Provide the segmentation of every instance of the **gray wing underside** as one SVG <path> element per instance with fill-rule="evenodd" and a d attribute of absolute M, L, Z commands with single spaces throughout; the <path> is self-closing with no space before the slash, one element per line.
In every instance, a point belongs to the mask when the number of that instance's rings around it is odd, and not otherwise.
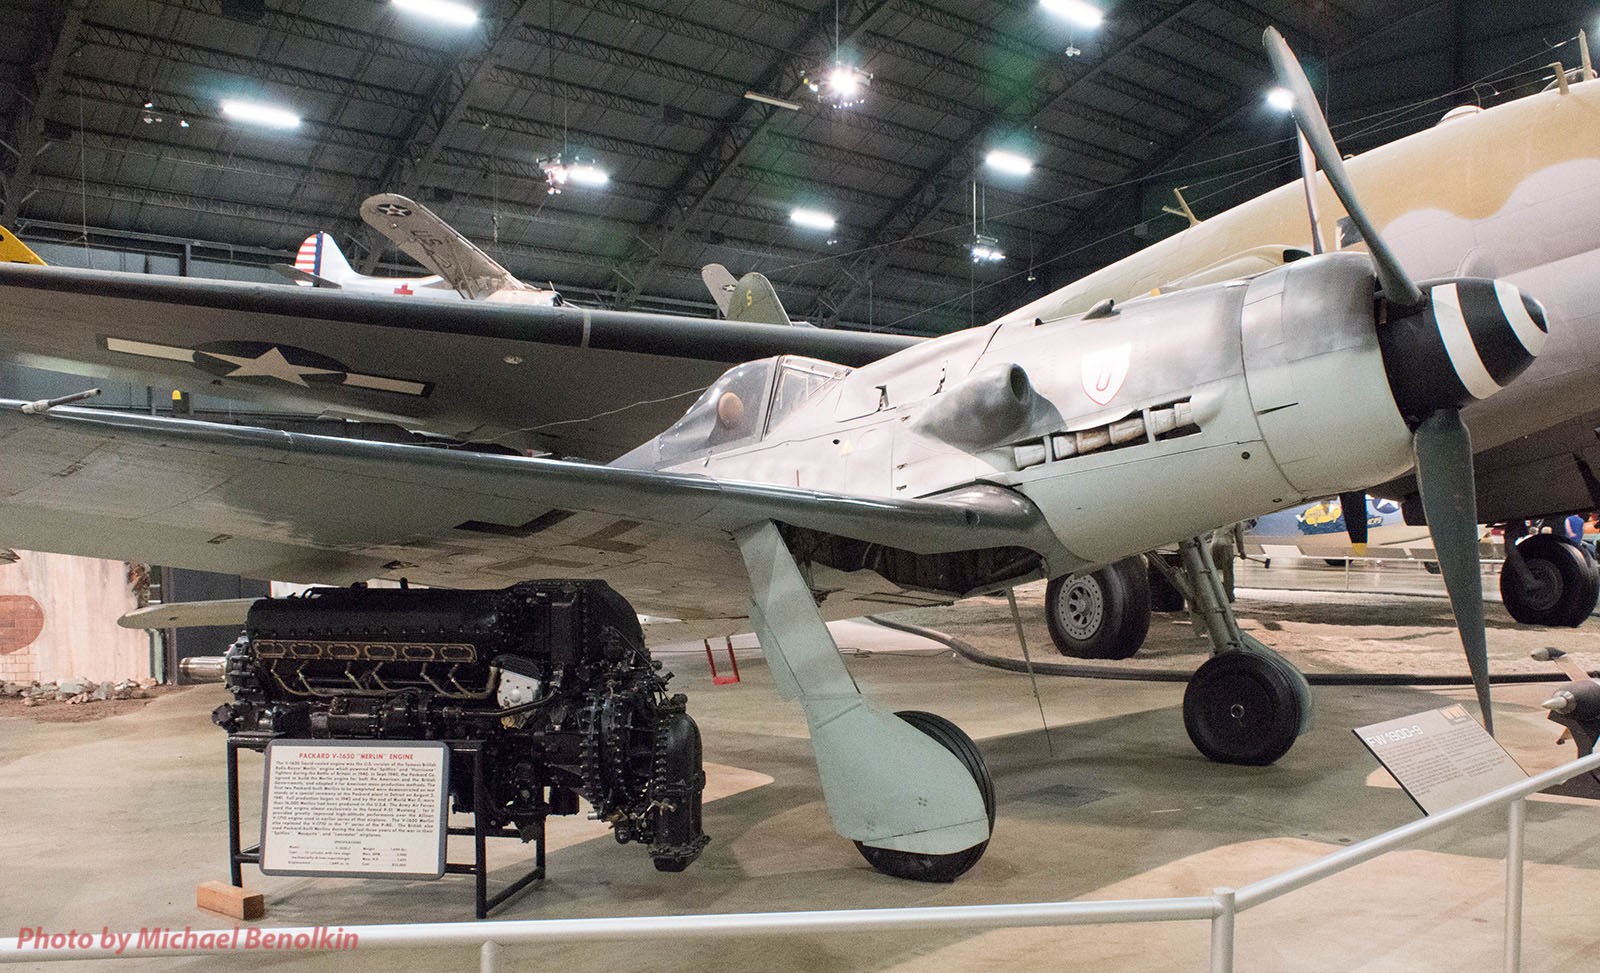
<path fill-rule="evenodd" d="M 284 433 L 278 431 L 66 408 L 31 417 L 0 401 L 0 545 L 214 570 L 276 580 L 340 584 L 379 576 L 441 586 L 491 587 L 531 578 L 603 578 L 646 614 L 677 620 L 652 628 L 653 638 L 747 631 L 748 582 L 729 532 L 766 519 L 924 553 L 1003 546 L 1048 548 L 1050 538 L 1036 509 L 1017 494 L 992 486 L 933 500 L 879 500 L 654 472 Z M 822 605 L 829 618 L 948 600 L 948 595 L 903 590 L 868 571 L 812 579 L 832 592 Z"/>
<path fill-rule="evenodd" d="M 344 291 L 0 263 L 0 360 L 86 376 L 86 387 L 111 379 L 255 402 L 290 411 L 384 420 L 443 435 L 606 461 L 667 428 L 704 388 L 732 364 L 779 354 L 798 354 L 855 366 L 916 343 L 905 337 L 626 312 L 364 295 Z M 237 356 L 255 355 L 270 346 L 320 366 L 301 383 L 264 375 L 231 376 L 217 359 L 196 358 L 195 349 L 223 349 Z"/>

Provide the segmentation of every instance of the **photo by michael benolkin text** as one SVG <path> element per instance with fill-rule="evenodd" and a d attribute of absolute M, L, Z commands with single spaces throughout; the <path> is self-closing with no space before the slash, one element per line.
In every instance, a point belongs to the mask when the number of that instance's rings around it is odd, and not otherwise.
<path fill-rule="evenodd" d="M 20 929 L 16 941 L 17 952 L 33 950 L 110 952 L 118 956 L 126 951 L 168 950 L 223 951 L 246 950 L 348 950 L 358 948 L 359 935 L 342 927 L 321 927 L 286 929 L 235 927 L 228 929 L 195 929 L 191 927 L 142 927 L 136 931 L 120 932 L 104 927 L 98 932 L 71 929 L 63 932 L 47 932 L 42 926 Z"/>

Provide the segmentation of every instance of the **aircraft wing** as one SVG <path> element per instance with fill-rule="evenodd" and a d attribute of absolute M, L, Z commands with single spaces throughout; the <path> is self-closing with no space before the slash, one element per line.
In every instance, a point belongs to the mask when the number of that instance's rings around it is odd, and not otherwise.
<path fill-rule="evenodd" d="M 798 354 L 855 366 L 883 357 L 920 339 L 849 331 L 793 328 L 656 314 L 477 302 L 412 302 L 404 298 L 336 290 L 0 263 L 0 360 L 87 376 L 86 386 L 110 379 L 263 403 L 290 411 L 384 420 L 432 433 L 601 460 L 610 460 L 672 424 L 703 388 L 733 364 L 779 354 Z"/>
<path fill-rule="evenodd" d="M 409 256 L 442 278 L 468 300 L 481 300 L 501 289 L 522 289 L 526 286 L 485 253 L 423 205 L 399 194 L 383 193 L 369 197 L 361 203 L 360 214 L 365 222 L 377 229 Z"/>
<path fill-rule="evenodd" d="M 1580 415 L 1478 453 L 1473 457 L 1479 518 L 1482 523 L 1499 523 L 1573 512 L 1586 512 L 1600 506 L 1600 410 L 1589 410 Z M 1403 500 L 1408 506 L 1408 522 L 1420 522 L 1420 505 L 1414 476 L 1410 474 L 1371 489 L 1374 494 Z"/>
<path fill-rule="evenodd" d="M 58 407 L 40 415 L 23 415 L 18 401 L 0 400 L 0 545 L 195 567 L 262 578 L 338 584 L 372 577 L 405 578 L 432 586 L 497 587 L 532 577 L 604 578 L 646 614 L 678 621 L 651 629 L 655 637 L 747 631 L 748 581 L 730 531 L 765 521 L 920 553 L 1021 547 L 1055 558 L 1060 549 L 1036 508 L 1021 495 L 997 486 L 970 487 L 949 496 L 909 500 L 868 498 L 684 475 L 408 445 L 367 442 L 100 410 Z M 900 590 L 868 572 L 818 571 L 811 584 L 826 591 L 823 609 L 832 618 L 949 600 L 950 594 Z"/>

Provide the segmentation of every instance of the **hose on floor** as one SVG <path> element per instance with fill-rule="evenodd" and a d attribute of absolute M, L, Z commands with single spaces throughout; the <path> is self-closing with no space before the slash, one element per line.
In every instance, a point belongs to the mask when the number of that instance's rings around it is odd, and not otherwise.
<path fill-rule="evenodd" d="M 1031 670 L 1037 674 L 1126 681 L 1187 682 L 1193 677 L 1193 671 L 1061 663 L 1035 661 Z M 1313 685 L 1338 686 L 1471 686 L 1470 676 L 1386 672 L 1382 673 L 1305 673 L 1307 680 Z M 1008 671 L 1024 673 L 1030 671 L 1023 661 L 985 653 L 958 637 L 939 631 L 875 615 L 867 616 L 867 620 L 886 628 L 919 636 L 945 645 L 963 657 L 975 663 Z M 1547 673 L 1518 673 L 1491 675 L 1491 684 L 1510 684 L 1566 681 L 1566 677 L 1558 671 Z M 1600 676 L 1600 672 L 1591 671 L 1590 677 Z"/>

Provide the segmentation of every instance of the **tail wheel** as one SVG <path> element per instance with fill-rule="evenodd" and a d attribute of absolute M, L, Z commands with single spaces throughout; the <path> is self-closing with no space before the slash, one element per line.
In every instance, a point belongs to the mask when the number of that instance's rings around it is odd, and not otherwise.
<path fill-rule="evenodd" d="M 1109 565 L 1091 573 L 1054 579 L 1047 587 L 1045 601 L 1047 626 L 1057 649 L 1062 655 L 1073 658 L 1118 660 L 1132 657 L 1142 645 L 1148 633 L 1151 607 L 1151 592 L 1147 570 L 1142 558 L 1135 556 Z"/>
<path fill-rule="evenodd" d="M 892 877 L 926 882 L 951 882 L 971 868 L 984 854 L 988 844 L 986 840 L 971 847 L 951 854 L 926 854 L 879 848 L 856 841 L 856 847 L 874 869 Z M 937 715 L 920 711 L 900 711 L 897 716 L 937 742 L 958 758 L 973 778 L 980 791 L 991 832 L 995 821 L 996 805 L 993 781 L 980 752 L 971 738 L 951 721 Z"/>

